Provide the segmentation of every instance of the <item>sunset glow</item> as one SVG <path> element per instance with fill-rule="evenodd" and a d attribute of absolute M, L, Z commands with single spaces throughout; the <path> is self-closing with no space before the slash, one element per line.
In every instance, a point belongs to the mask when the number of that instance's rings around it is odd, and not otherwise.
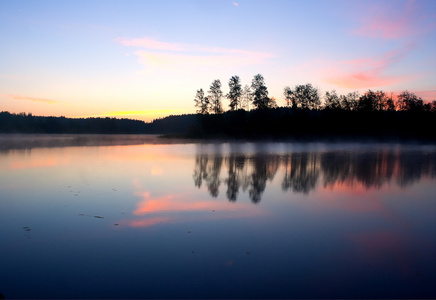
<path fill-rule="evenodd" d="M 436 99 L 436 2 L 432 0 L 341 1 L 268 1 L 264 0 L 222 1 L 149 1 L 131 0 L 124 3 L 116 1 L 96 1 L 79 4 L 74 1 L 7 1 L 0 2 L 0 32 L 4 41 L 0 47 L 0 111 L 38 115 L 74 117 L 110 117 L 138 119 L 148 121 L 170 115 L 195 113 L 193 100 L 196 90 L 202 88 L 207 91 L 213 79 L 221 79 L 224 94 L 228 93 L 228 79 L 234 75 L 240 76 L 243 85 L 250 84 L 253 76 L 260 73 L 264 76 L 271 97 L 276 98 L 278 106 L 285 106 L 283 87 L 311 83 L 322 93 L 334 89 L 343 94 L 355 91 L 363 93 L 369 89 L 398 93 L 407 89 L 428 100 Z M 228 109 L 228 100 L 223 98 L 223 109 Z"/>

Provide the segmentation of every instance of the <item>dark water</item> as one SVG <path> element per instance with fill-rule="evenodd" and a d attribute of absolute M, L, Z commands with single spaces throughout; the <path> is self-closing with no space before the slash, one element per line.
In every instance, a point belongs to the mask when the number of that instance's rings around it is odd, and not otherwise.
<path fill-rule="evenodd" d="M 436 298 L 436 147 L 393 144 L 240 143 L 222 144 L 160 144 L 148 139 L 133 142 L 131 138 L 98 142 L 74 144 L 69 137 L 57 142 L 50 136 L 43 141 L 0 142 L 0 292 L 7 298 Z"/>

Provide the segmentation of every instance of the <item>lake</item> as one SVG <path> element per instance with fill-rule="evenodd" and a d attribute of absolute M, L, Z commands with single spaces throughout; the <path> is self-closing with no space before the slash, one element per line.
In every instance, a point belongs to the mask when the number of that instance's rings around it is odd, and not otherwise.
<path fill-rule="evenodd" d="M 201 143 L 190 141 L 184 143 L 144 136 L 52 136 L 0 135 L 0 292 L 7 298 L 436 298 L 436 145 L 366 143 L 321 143 L 261 142 Z"/>

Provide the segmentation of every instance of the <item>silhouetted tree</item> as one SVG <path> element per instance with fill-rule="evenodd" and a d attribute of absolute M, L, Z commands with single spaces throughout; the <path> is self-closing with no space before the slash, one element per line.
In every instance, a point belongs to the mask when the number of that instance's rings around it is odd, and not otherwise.
<path fill-rule="evenodd" d="M 358 109 L 358 105 L 359 93 L 355 91 L 356 92 L 351 92 L 346 95 L 347 96 L 343 95 L 340 96 L 341 108 L 345 110 L 353 111 Z"/>
<path fill-rule="evenodd" d="M 203 89 L 199 89 L 201 90 L 198 90 L 194 99 L 195 103 L 195 107 L 197 108 L 196 112 L 200 114 L 208 114 L 209 110 L 210 103 L 209 102 L 209 98 L 204 96 L 204 92 Z"/>
<path fill-rule="evenodd" d="M 254 77 L 251 85 L 253 97 L 253 105 L 258 109 L 263 109 L 268 108 L 270 104 L 270 100 L 268 97 L 268 91 L 264 81 L 264 77 L 260 74 L 258 74 L 254 76 Z"/>
<path fill-rule="evenodd" d="M 409 92 L 410 91 L 404 91 L 398 95 L 397 105 L 397 109 L 403 111 L 422 111 L 424 107 L 424 106 L 422 98 L 418 97 L 413 93 Z"/>
<path fill-rule="evenodd" d="M 239 76 L 232 76 L 229 81 L 229 92 L 226 97 L 230 100 L 230 105 L 229 103 L 230 109 L 231 111 L 236 110 L 240 105 L 241 101 L 242 89 Z"/>
<path fill-rule="evenodd" d="M 384 101 L 383 110 L 388 111 L 395 111 L 395 107 L 394 94 L 392 93 L 389 94 L 391 95 L 386 95 Z"/>
<path fill-rule="evenodd" d="M 432 112 L 436 112 L 436 100 L 432 100 L 434 101 L 430 101 L 424 104 L 424 110 L 427 111 Z"/>
<path fill-rule="evenodd" d="M 286 87 L 284 92 L 285 94 L 285 98 L 292 103 L 292 108 L 313 109 L 319 109 L 321 105 L 319 94 L 317 89 L 310 84 L 304 85 L 296 85 L 292 91 L 289 87 Z"/>
<path fill-rule="evenodd" d="M 287 108 L 288 107 L 293 107 L 295 103 L 293 102 L 294 98 L 293 96 L 292 98 L 292 91 L 290 87 L 288 86 L 287 85 L 284 89 L 284 94 L 283 92 L 285 99 Z"/>
<path fill-rule="evenodd" d="M 246 110 L 248 111 L 250 107 L 250 104 L 253 100 L 253 95 L 251 89 L 248 85 L 245 85 L 243 89 L 242 94 L 241 108 Z"/>
<path fill-rule="evenodd" d="M 375 92 L 371 90 L 368 90 L 368 91 L 364 93 L 365 94 L 361 96 L 358 101 L 358 110 L 360 111 L 364 111 L 368 112 L 377 110 L 377 96 Z"/>
<path fill-rule="evenodd" d="M 208 91 L 209 95 L 209 99 L 211 104 L 211 111 L 216 114 L 222 113 L 223 111 L 221 103 L 221 99 L 223 95 L 223 93 L 221 89 L 221 83 L 219 79 L 215 80 L 214 80 L 210 86 L 210 90 Z"/>
<path fill-rule="evenodd" d="M 326 91 L 324 98 L 324 107 L 327 109 L 331 109 L 336 110 L 341 108 L 341 100 L 339 96 L 337 94 L 335 90 L 333 90 L 330 92 Z"/>
<path fill-rule="evenodd" d="M 277 104 L 277 100 L 273 97 L 272 97 L 269 99 L 268 108 L 277 108 L 278 106 Z"/>

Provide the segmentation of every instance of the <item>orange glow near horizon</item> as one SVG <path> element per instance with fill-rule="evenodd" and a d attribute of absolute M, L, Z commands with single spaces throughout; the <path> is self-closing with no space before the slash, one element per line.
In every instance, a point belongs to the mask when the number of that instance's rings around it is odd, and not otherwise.
<path fill-rule="evenodd" d="M 159 118 L 165 117 L 170 115 L 174 115 L 186 113 L 184 110 L 161 109 L 159 110 L 140 110 L 120 111 L 104 112 L 100 114 L 93 115 L 75 116 L 70 118 L 103 118 L 108 117 L 137 119 L 145 121 L 150 121 L 154 119 Z"/>

